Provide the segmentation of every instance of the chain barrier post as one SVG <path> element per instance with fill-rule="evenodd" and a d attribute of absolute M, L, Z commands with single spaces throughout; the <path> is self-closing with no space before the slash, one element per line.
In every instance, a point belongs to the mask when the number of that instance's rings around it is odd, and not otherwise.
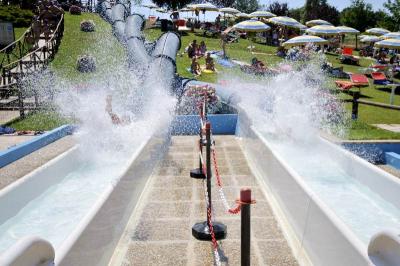
<path fill-rule="evenodd" d="M 250 255 L 251 239 L 250 234 L 251 236 L 251 229 L 250 214 L 251 212 L 250 205 L 255 202 L 251 198 L 251 188 L 242 188 L 240 192 L 241 215 L 241 266 L 250 266 Z"/>
<path fill-rule="evenodd" d="M 353 93 L 352 110 L 352 120 L 357 120 L 358 118 L 358 107 L 359 105 L 358 100 L 360 96 L 360 92 L 356 91 L 354 92 Z"/>
<path fill-rule="evenodd" d="M 210 122 L 206 122 L 205 128 L 206 130 L 206 172 L 207 184 L 206 186 L 207 190 L 206 194 L 207 214 L 207 220 L 204 222 L 196 223 L 192 228 L 192 234 L 196 239 L 201 240 L 211 240 L 213 241 L 226 238 L 227 231 L 227 227 L 223 224 L 218 222 L 212 221 L 211 216 L 212 203 L 211 196 L 211 180 L 212 176 L 211 161 L 211 126 Z"/>

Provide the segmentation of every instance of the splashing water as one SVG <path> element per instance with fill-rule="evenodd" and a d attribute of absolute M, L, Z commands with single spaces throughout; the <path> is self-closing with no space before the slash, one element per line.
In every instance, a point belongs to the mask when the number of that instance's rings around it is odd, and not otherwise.
<path fill-rule="evenodd" d="M 321 57 L 317 56 L 305 64 L 291 64 L 292 71 L 266 78 L 248 81 L 235 77 L 224 77 L 224 80 L 231 80 L 229 88 L 239 96 L 238 106 L 246 112 L 254 127 L 265 137 L 272 149 L 280 155 L 303 179 L 307 184 L 365 244 L 368 244 L 370 237 L 377 232 L 384 229 L 397 229 L 400 225 L 400 210 L 377 193 L 352 176 L 351 164 L 343 165 L 330 149 L 319 137 L 321 129 L 328 132 L 339 127 L 344 132 L 343 125 L 347 123 L 343 108 L 325 87 L 326 78 L 321 69 Z"/>

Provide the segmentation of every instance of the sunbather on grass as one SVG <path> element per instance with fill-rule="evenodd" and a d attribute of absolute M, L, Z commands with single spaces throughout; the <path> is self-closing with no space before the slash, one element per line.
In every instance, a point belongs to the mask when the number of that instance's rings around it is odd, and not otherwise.
<path fill-rule="evenodd" d="M 197 60 L 197 57 L 196 56 L 192 58 L 191 71 L 191 73 L 195 75 L 196 76 L 200 75 L 201 74 L 201 70 L 200 65 Z"/>
<path fill-rule="evenodd" d="M 215 71 L 215 66 L 213 58 L 210 55 L 210 53 L 207 53 L 205 60 L 206 64 L 206 69 L 208 70 Z"/>

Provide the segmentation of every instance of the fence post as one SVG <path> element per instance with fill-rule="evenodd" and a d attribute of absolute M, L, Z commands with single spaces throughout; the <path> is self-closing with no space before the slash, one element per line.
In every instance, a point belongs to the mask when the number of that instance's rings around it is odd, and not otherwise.
<path fill-rule="evenodd" d="M 20 77 L 16 77 L 16 83 L 18 94 L 18 103 L 20 115 L 20 118 L 25 118 L 24 102 L 24 98 L 22 86 Z"/>
<path fill-rule="evenodd" d="M 243 188 L 240 192 L 241 214 L 241 266 L 250 266 L 250 258 L 251 236 L 251 226 L 250 217 L 251 211 L 250 207 L 252 203 L 251 194 L 251 188 Z"/>
<path fill-rule="evenodd" d="M 223 224 L 215 221 L 212 221 L 207 208 L 207 217 L 206 221 L 195 224 L 192 228 L 192 234 L 196 239 L 201 240 L 213 240 L 213 236 L 209 227 L 210 224 L 212 224 L 213 231 L 215 239 L 214 240 L 217 240 L 226 238 L 227 231 L 227 227 Z M 207 206 L 212 210 L 211 189 L 211 179 L 212 175 L 211 162 L 211 126 L 210 122 L 206 122 L 206 158 L 207 168 L 206 172 L 207 184 L 206 183 L 207 188 L 207 192 L 208 202 Z"/>
<path fill-rule="evenodd" d="M 359 105 L 358 100 L 360 96 L 360 92 L 356 91 L 357 92 L 353 92 L 352 110 L 352 120 L 357 120 L 358 118 L 358 107 Z"/>

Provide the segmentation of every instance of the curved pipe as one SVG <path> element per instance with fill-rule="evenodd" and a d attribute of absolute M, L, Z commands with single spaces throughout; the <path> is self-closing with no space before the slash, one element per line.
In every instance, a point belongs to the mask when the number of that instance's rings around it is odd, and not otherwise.
<path fill-rule="evenodd" d="M 180 37 L 177 33 L 173 32 L 167 32 L 160 36 L 156 43 L 156 44 L 152 52 L 152 55 L 154 59 L 154 64 L 164 68 L 170 68 L 174 69 L 169 71 L 173 76 L 177 72 L 176 65 L 176 55 L 178 51 L 181 47 L 181 41 Z"/>
<path fill-rule="evenodd" d="M 123 42 L 125 41 L 124 34 L 125 36 L 125 19 L 126 9 L 124 5 L 122 4 L 116 4 L 116 5 L 112 7 L 112 15 L 111 22 L 113 27 L 113 31 L 119 41 Z"/>
<path fill-rule="evenodd" d="M 396 266 L 400 264 L 400 236 L 397 232 L 389 230 L 385 230 L 376 234 L 372 237 L 368 246 L 368 255 L 371 260 L 375 265 L 380 266 Z"/>
<path fill-rule="evenodd" d="M 144 19 L 141 15 L 137 14 L 133 14 L 128 17 L 126 21 L 125 32 L 125 36 L 127 44 L 128 61 L 131 66 L 140 66 L 146 69 L 151 59 L 144 45 L 144 38 L 142 34 L 142 30 L 144 29 L 145 23 Z"/>

